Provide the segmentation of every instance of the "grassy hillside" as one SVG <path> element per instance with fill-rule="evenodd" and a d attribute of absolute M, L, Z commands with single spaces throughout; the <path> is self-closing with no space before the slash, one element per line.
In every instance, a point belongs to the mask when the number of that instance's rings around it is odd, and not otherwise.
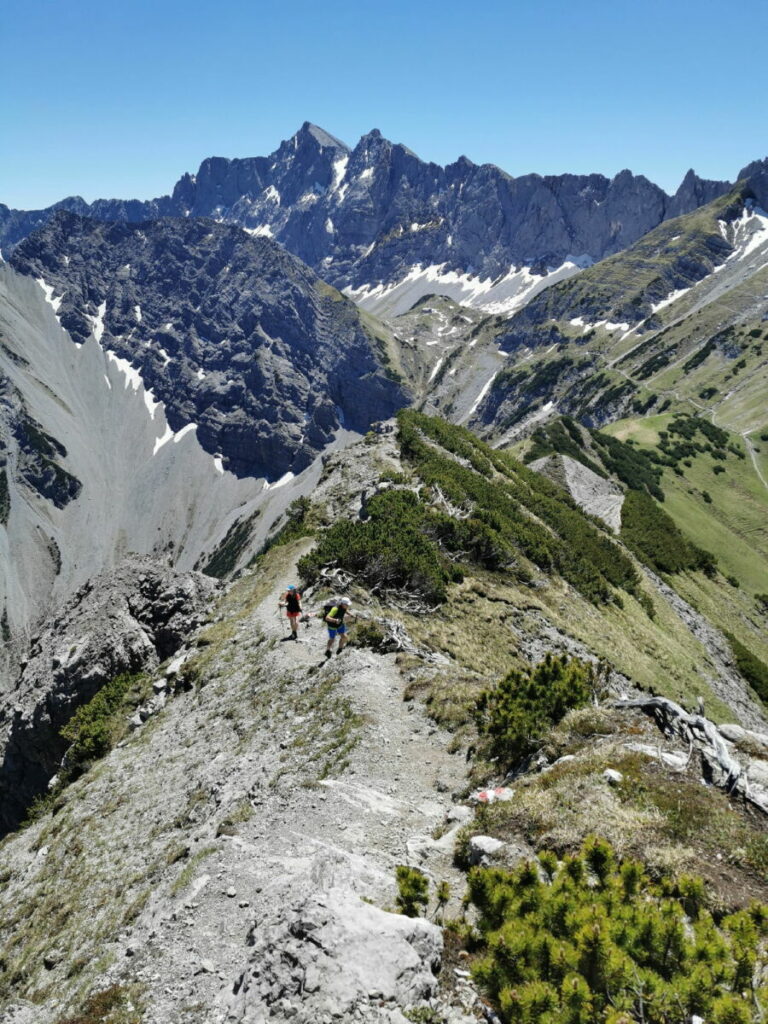
<path fill-rule="evenodd" d="M 590 653 L 604 659 L 634 684 L 688 703 L 701 695 L 712 715 L 721 721 L 735 716 L 716 691 L 717 668 L 711 653 L 644 574 L 639 560 L 602 523 L 583 514 L 565 491 L 526 468 L 508 453 L 492 450 L 468 431 L 411 411 L 400 413 L 399 470 L 388 472 L 387 488 L 368 501 L 362 520 L 338 522 L 318 532 L 317 548 L 299 564 L 306 584 L 317 580 L 324 565 L 350 572 L 367 604 L 396 613 L 414 642 L 445 654 L 450 669 L 431 671 L 418 661 L 414 688 L 425 688 L 436 716 L 455 723 L 464 721 L 479 686 L 515 667 L 537 659 L 548 649 Z M 735 611 L 723 622 L 746 646 L 763 656 L 764 647 L 753 642 L 753 628 L 741 620 L 748 609 L 755 617 L 757 606 L 745 587 L 737 590 L 718 572 L 710 579 L 702 569 L 683 565 L 672 583 L 716 623 L 718 612 L 736 596 Z M 601 434 L 590 453 L 593 464 L 608 474 L 617 465 L 628 479 L 644 479 L 651 469 L 665 480 L 668 468 L 654 464 L 636 447 Z M 741 468 L 744 462 L 731 452 L 725 462 Z M 686 543 L 695 549 L 701 538 L 689 534 Z"/>
<path fill-rule="evenodd" d="M 494 437 L 523 432 L 530 417 L 541 413 L 550 403 L 584 423 L 600 423 L 631 415 L 659 414 L 668 411 L 701 412 L 733 432 L 758 434 L 768 428 L 768 410 L 764 398 L 768 384 L 768 323 L 764 320 L 768 290 L 768 243 L 765 236 L 765 217 L 754 210 L 743 182 L 733 192 L 690 214 L 665 223 L 630 248 L 547 290 L 512 318 L 500 343 L 510 354 L 478 414 L 477 425 Z"/>

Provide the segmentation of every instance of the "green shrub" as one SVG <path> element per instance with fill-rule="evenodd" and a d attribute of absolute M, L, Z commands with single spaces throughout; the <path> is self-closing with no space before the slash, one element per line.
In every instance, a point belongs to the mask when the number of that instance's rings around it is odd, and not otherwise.
<path fill-rule="evenodd" d="M 494 1000 L 506 1024 L 634 1024 L 676 1024 L 697 1014 L 714 1023 L 761 1021 L 766 990 L 758 988 L 766 964 L 763 947 L 768 908 L 758 906 L 727 916 L 718 926 L 703 905 L 704 887 L 698 878 L 650 880 L 640 862 L 619 859 L 606 841 L 588 838 L 580 853 L 554 865 L 550 853 L 539 863 L 524 863 L 513 871 L 497 868 L 470 870 L 468 899 L 478 912 L 479 953 L 472 970 L 476 980 Z"/>
<path fill-rule="evenodd" d="M 462 563 L 475 564 L 492 571 L 512 571 L 519 579 L 525 570 L 518 564 L 521 554 L 547 573 L 557 572 L 595 604 L 615 600 L 613 586 L 635 593 L 640 583 L 631 561 L 603 530 L 578 508 L 567 493 L 507 455 L 494 451 L 465 429 L 409 410 L 399 413 L 401 452 L 423 484 L 418 495 L 410 490 L 388 490 L 372 498 L 366 507 L 368 518 L 363 521 L 338 521 L 322 534 L 315 549 L 299 562 L 299 571 L 305 583 L 315 582 L 324 566 L 338 566 L 350 572 L 377 592 L 390 588 L 411 590 L 433 604 L 445 601 L 447 584 L 463 579 Z"/>
<path fill-rule="evenodd" d="M 428 879 L 420 870 L 400 864 L 396 869 L 396 877 L 398 888 L 398 894 L 396 898 L 396 904 L 400 912 L 406 916 L 413 917 L 418 917 L 427 905 L 428 901 Z"/>
<path fill-rule="evenodd" d="M 586 705 L 598 689 L 598 675 L 593 666 L 575 659 L 548 655 L 536 667 L 523 671 L 513 670 L 494 688 L 483 691 L 477 700 L 475 717 L 482 744 L 488 756 L 497 760 L 506 768 L 517 766 L 538 749 L 549 729 L 563 718 L 568 710 Z"/>
<path fill-rule="evenodd" d="M 747 681 L 764 703 L 768 704 L 768 666 L 763 662 L 731 633 L 723 632 L 731 647 L 738 670 Z"/>
<path fill-rule="evenodd" d="M 404 588 L 413 591 L 431 602 L 443 602 L 446 596 L 446 585 L 450 576 L 445 560 L 427 535 L 426 510 L 419 498 L 410 490 L 384 491 L 372 498 L 367 507 L 369 519 L 363 521 L 339 520 L 323 533 L 314 549 L 298 562 L 298 572 L 305 583 L 315 582 L 323 566 L 334 565 L 349 570 L 373 589 Z"/>
<path fill-rule="evenodd" d="M 127 711 L 138 704 L 142 693 L 143 675 L 121 674 L 110 681 L 86 704 L 80 707 L 61 731 L 61 736 L 72 743 L 66 754 L 66 780 L 71 781 L 83 772 L 94 761 L 106 755 L 125 733 Z"/>
<path fill-rule="evenodd" d="M 640 491 L 629 491 L 626 496 L 622 508 L 621 537 L 628 547 L 636 553 L 641 560 L 657 572 L 676 573 L 688 570 L 701 570 L 711 577 L 715 571 L 715 557 L 701 549 L 685 538 L 672 519 L 648 494 Z"/>
<path fill-rule="evenodd" d="M 575 504 L 568 494 L 552 482 L 523 466 L 508 454 L 491 449 L 462 428 L 406 409 L 398 415 L 402 451 L 428 488 L 436 488 L 457 506 L 473 510 L 466 520 L 437 515 L 432 519 L 435 532 L 446 549 L 492 570 L 512 567 L 518 552 L 548 573 L 557 572 L 590 600 L 599 604 L 613 599 L 611 586 L 622 587 L 634 593 L 639 581 L 630 560 Z M 447 453 L 471 463 L 468 467 Z M 437 442 L 446 451 L 441 451 L 429 441 Z"/>

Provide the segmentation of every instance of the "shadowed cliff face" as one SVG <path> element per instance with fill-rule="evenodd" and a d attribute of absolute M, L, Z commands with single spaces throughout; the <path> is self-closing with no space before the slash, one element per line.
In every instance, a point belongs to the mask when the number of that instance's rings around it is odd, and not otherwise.
<path fill-rule="evenodd" d="M 408 400 L 403 386 L 379 364 L 374 336 L 364 327 L 356 307 L 269 238 L 252 238 L 238 228 L 201 220 L 166 220 L 136 225 L 94 222 L 60 211 L 51 223 L 18 246 L 11 260 L 15 270 L 45 282 L 56 305 L 59 320 L 78 344 L 93 334 L 104 348 L 130 364 L 165 407 L 170 426 L 176 431 L 195 423 L 200 444 L 238 476 L 264 476 L 271 480 L 304 469 L 342 426 L 364 432 L 372 421 L 388 417 Z"/>
<path fill-rule="evenodd" d="M 6 251 L 54 215 L 57 207 L 100 220 L 137 222 L 164 217 L 212 217 L 273 237 L 339 288 L 396 281 L 418 263 L 496 279 L 512 266 L 560 266 L 568 257 L 587 257 L 594 262 L 626 247 L 667 218 L 686 213 L 726 192 L 729 183 L 702 180 L 690 171 L 673 197 L 643 177 L 624 170 L 611 179 L 598 174 L 512 177 L 493 165 L 477 165 L 464 157 L 445 167 L 422 161 L 405 146 L 389 142 L 375 130 L 362 137 L 353 149 L 308 122 L 270 156 L 241 159 L 208 158 L 194 175 L 184 174 L 170 195 L 147 201 L 98 200 L 90 205 L 74 196 L 46 210 L 27 212 L 0 207 L 0 243 Z"/>
<path fill-rule="evenodd" d="M 149 672 L 178 649 L 186 635 L 202 621 L 203 612 L 217 585 L 211 578 L 195 573 L 179 573 L 149 558 L 134 558 L 84 585 L 35 638 L 16 683 L 11 702 L 0 707 L 0 735 L 4 753 L 0 769 L 0 835 L 16 827 L 34 798 L 44 792 L 51 776 L 57 771 L 68 744 L 60 732 L 75 712 L 108 682 L 122 673 Z"/>

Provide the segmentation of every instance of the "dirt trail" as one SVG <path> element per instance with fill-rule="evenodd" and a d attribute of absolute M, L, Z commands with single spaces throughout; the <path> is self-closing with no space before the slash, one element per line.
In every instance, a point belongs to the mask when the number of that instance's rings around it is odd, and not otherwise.
<path fill-rule="evenodd" d="M 466 763 L 461 753 L 449 753 L 450 735 L 436 728 L 416 703 L 403 701 L 403 681 L 393 655 L 382 656 L 351 644 L 341 655 L 324 661 L 326 631 L 318 618 L 302 628 L 300 642 L 280 642 L 288 632 L 286 620 L 277 616 L 278 598 L 295 572 L 295 563 L 239 627 L 236 640 L 225 653 L 226 682 L 209 682 L 199 693 L 199 706 L 173 701 L 159 718 L 143 765 L 137 765 L 135 749 L 124 766 L 148 792 L 158 744 L 186 754 L 167 758 L 161 784 L 170 790 L 192 786 L 214 794 L 216 806 L 191 833 L 192 853 L 205 854 L 192 866 L 185 890 L 172 898 L 158 892 L 130 933 L 137 979 L 161 993 L 146 1024 L 219 1024 L 239 1017 L 228 1016 L 233 987 L 247 962 L 249 929 L 258 937 L 296 892 L 305 892 L 311 875 L 328 856 L 344 863 L 345 879 L 355 892 L 380 906 L 393 905 L 395 865 L 408 862 L 422 867 L 434 882 L 447 878 L 460 899 L 461 882 L 451 865 L 451 837 L 439 844 L 431 838 L 453 806 L 452 793 L 464 788 Z M 234 744 L 214 700 L 216 691 L 233 693 L 255 664 L 270 683 L 252 692 L 262 718 L 242 727 L 249 731 L 239 745 Z M 352 715 L 354 739 L 337 763 L 330 750 L 327 770 L 317 773 L 317 760 L 309 767 L 307 751 L 328 738 L 329 748 L 350 738 L 336 732 L 346 710 Z M 246 801 L 254 811 L 227 836 L 217 826 L 227 809 L 243 807 Z M 217 679 L 218 666 L 212 665 L 210 678 Z"/>

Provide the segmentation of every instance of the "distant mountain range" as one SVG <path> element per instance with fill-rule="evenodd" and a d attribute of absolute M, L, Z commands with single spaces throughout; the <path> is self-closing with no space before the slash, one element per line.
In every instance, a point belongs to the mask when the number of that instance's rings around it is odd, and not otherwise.
<path fill-rule="evenodd" d="M 730 182 L 703 180 L 690 170 L 673 197 L 644 177 L 624 170 L 611 179 L 598 174 L 512 177 L 494 165 L 477 165 L 464 157 L 445 167 L 423 161 L 403 145 L 390 143 L 376 130 L 362 137 L 353 149 L 309 122 L 269 156 L 238 159 L 208 158 L 195 174 L 184 174 L 168 195 L 147 201 L 104 199 L 89 204 L 74 196 L 41 211 L 16 211 L 0 205 L 0 244 L 5 254 L 60 209 L 97 220 L 137 223 L 164 217 L 185 218 L 208 217 L 275 239 L 337 288 L 349 290 L 358 303 L 376 312 L 401 313 L 435 286 L 458 301 L 496 312 L 512 312 L 548 283 L 559 278 L 626 248 L 665 220 L 687 213 L 729 191 Z M 746 167 L 738 177 L 768 178 L 766 161 Z"/>

